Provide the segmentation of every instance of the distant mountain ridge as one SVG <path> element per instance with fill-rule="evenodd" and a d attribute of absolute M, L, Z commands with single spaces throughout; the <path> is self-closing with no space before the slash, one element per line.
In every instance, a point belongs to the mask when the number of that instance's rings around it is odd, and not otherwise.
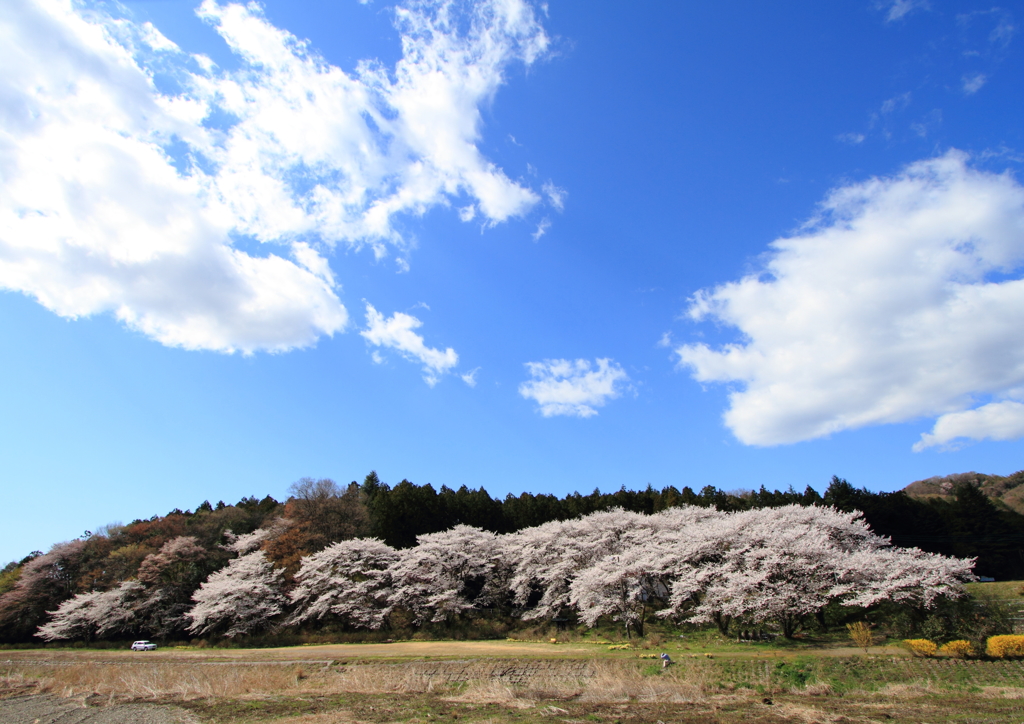
<path fill-rule="evenodd" d="M 974 472 L 957 473 L 941 477 L 937 476 L 913 482 L 903 489 L 908 496 L 921 499 L 933 498 L 950 500 L 954 498 L 956 485 L 967 483 L 974 485 L 993 502 L 996 506 L 1024 514 L 1024 469 L 1007 476 L 990 475 Z"/>

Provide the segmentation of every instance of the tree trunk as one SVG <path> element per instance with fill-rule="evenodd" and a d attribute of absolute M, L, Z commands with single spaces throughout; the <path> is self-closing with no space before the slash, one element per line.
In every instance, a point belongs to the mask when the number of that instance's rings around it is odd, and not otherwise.
<path fill-rule="evenodd" d="M 728 637 L 729 633 L 729 629 L 732 618 L 733 617 L 719 613 L 714 613 L 714 622 L 722 635 Z"/>
<path fill-rule="evenodd" d="M 801 621 L 800 617 L 794 616 L 783 616 L 780 621 L 783 636 L 787 639 L 792 639 L 797 630 L 800 628 Z"/>
<path fill-rule="evenodd" d="M 643 638 L 644 634 L 646 611 L 646 604 L 643 604 L 641 608 L 640 615 L 636 624 L 637 633 L 640 638 Z"/>

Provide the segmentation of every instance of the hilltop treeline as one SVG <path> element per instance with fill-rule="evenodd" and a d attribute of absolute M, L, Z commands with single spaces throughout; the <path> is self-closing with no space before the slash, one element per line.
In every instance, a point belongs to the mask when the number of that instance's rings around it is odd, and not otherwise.
<path fill-rule="evenodd" d="M 0 642 L 31 641 L 48 614 L 76 594 L 111 590 L 126 581 L 138 581 L 147 596 L 137 615 L 146 617 L 139 628 L 161 638 L 183 635 L 185 614 L 199 585 L 234 557 L 229 545 L 243 536 L 257 536 L 279 525 L 261 544 L 268 560 L 290 581 L 303 559 L 340 540 L 372 536 L 399 550 L 415 545 L 417 535 L 442 531 L 463 524 L 500 534 L 616 508 L 646 515 L 684 505 L 711 507 L 728 512 L 793 505 L 832 506 L 843 511 L 861 510 L 873 531 L 892 538 L 894 544 L 952 556 L 978 558 L 975 573 L 1003 580 L 1024 578 L 1024 515 L 998 508 L 973 484 L 959 485 L 948 499 L 915 499 L 902 492 L 871 493 L 834 476 L 823 496 L 809 487 L 803 492 L 756 490 L 724 491 L 708 484 L 697 493 L 691 487 L 635 490 L 558 496 L 526 493 L 493 499 L 484 488 L 437 489 L 405 480 L 389 487 L 372 472 L 361 482 L 342 487 L 329 480 L 302 479 L 292 486 L 288 500 L 245 498 L 234 505 L 202 503 L 196 508 L 121 525 L 113 525 L 11 563 L 0 571 Z"/>

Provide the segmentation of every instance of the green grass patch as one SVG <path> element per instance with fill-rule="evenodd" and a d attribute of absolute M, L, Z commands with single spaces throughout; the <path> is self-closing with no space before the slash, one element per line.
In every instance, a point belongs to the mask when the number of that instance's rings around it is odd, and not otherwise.
<path fill-rule="evenodd" d="M 1024 596 L 1022 592 L 1024 588 L 1024 581 L 995 581 L 997 582 L 970 583 L 965 586 L 971 597 L 1004 600 L 1019 600 L 1024 605 Z"/>

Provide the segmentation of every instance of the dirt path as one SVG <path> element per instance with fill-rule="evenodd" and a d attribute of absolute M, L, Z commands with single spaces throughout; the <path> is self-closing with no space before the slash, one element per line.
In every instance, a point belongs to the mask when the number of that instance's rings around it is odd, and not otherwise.
<path fill-rule="evenodd" d="M 753 649 L 749 651 L 741 651 L 717 652 L 713 654 L 715 658 L 790 658 L 800 656 L 823 657 L 838 657 L 853 658 L 867 655 L 874 656 L 881 655 L 903 657 L 910 657 L 909 651 L 898 646 L 890 645 L 886 646 L 871 646 L 866 653 L 862 648 L 854 647 L 845 647 L 811 648 L 788 650 Z"/>
<path fill-rule="evenodd" d="M 87 705 L 83 697 L 66 699 L 50 695 L 29 695 L 0 700 L 0 722 L 8 724 L 197 724 L 199 720 L 190 713 L 179 708 L 165 705 L 125 704 L 98 707 Z"/>
<path fill-rule="evenodd" d="M 603 646 L 580 644 L 550 644 L 500 641 L 408 641 L 384 644 L 337 644 L 258 649 L 180 649 L 168 648 L 150 652 L 138 652 L 115 650 L 39 649 L 0 651 L 0 664 L 5 660 L 23 662 L 58 660 L 64 662 L 99 661 L 108 662 L 127 660 L 166 663 L 177 661 L 249 661 L 261 663 L 275 661 L 293 663 L 326 661 L 344 659 L 463 657 L 533 658 L 538 657 L 587 658 L 603 654 L 606 650 Z"/>
<path fill-rule="evenodd" d="M 162 649 L 152 652 L 137 652 L 118 650 L 36 649 L 0 652 L 0 662 L 73 663 L 97 662 L 108 663 L 137 662 L 160 663 L 246 663 L 319 664 L 342 660 L 461 658 L 569 658 L 573 659 L 606 658 L 635 658 L 638 651 L 609 651 L 605 646 L 594 644 L 561 644 L 497 641 L 405 641 L 392 643 L 368 644 L 337 644 L 257 649 Z M 847 647 L 803 649 L 788 651 L 752 648 L 746 651 L 713 652 L 714 658 L 785 658 L 802 655 L 836 657 L 853 657 L 865 655 L 860 648 Z M 908 656 L 907 651 L 895 646 L 882 646 L 869 649 L 869 655 Z M 702 649 L 681 650 L 670 644 L 666 649 L 674 659 L 705 655 Z"/>

